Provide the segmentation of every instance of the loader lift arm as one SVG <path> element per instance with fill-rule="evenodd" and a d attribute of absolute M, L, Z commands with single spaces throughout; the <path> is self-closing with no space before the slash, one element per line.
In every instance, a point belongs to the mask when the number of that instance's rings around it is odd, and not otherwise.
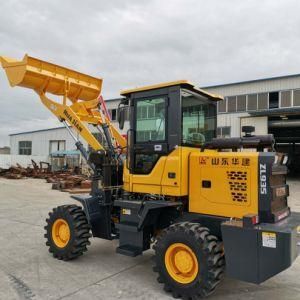
<path fill-rule="evenodd" d="M 28 88 L 34 90 L 38 95 L 42 103 L 61 121 L 75 129 L 94 151 L 106 151 L 105 147 L 96 139 L 86 124 L 90 124 L 102 129 L 112 152 L 118 147 L 122 148 L 126 148 L 126 141 L 111 122 L 106 110 L 101 111 L 101 97 L 102 79 L 93 77 L 70 69 L 47 62 L 25 55 L 22 61 L 20 61 L 6 57 L 0 57 L 1 63 L 6 72 L 7 77 L 11 86 L 18 86 Z M 48 97 L 47 93 L 63 98 L 57 101 Z"/>

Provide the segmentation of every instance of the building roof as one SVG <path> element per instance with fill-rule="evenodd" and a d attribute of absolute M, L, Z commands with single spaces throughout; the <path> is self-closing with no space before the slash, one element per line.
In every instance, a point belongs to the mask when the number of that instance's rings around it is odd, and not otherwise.
<path fill-rule="evenodd" d="M 50 131 L 55 130 L 62 129 L 66 128 L 63 126 L 61 127 L 51 128 L 38 130 L 23 132 L 16 133 L 12 134 L 9 134 L 9 136 L 13 136 L 23 134 L 28 134 L 40 132 Z"/>
<path fill-rule="evenodd" d="M 202 87 L 200 88 L 204 89 L 222 87 L 236 85 L 243 84 L 259 82 L 263 81 L 276 80 L 292 78 L 296 77 L 300 77 L 300 74 L 289 74 L 291 75 L 286 75 L 280 76 L 263 78 L 259 79 L 249 80 L 237 82 L 228 83 L 213 85 Z"/>

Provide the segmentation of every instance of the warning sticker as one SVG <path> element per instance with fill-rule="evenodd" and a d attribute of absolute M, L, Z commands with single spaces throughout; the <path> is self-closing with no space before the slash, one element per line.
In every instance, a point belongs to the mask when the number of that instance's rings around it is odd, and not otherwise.
<path fill-rule="evenodd" d="M 131 215 L 131 210 L 129 209 L 122 209 L 122 214 L 125 215 Z"/>
<path fill-rule="evenodd" d="M 276 248 L 276 233 L 266 232 L 262 232 L 262 246 L 265 247 L 272 248 Z"/>

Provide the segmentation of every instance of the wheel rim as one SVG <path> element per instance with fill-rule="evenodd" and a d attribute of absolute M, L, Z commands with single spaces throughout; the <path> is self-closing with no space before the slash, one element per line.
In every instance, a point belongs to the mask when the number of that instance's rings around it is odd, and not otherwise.
<path fill-rule="evenodd" d="M 56 246 L 60 248 L 64 248 L 68 243 L 70 239 L 70 229 L 68 223 L 63 219 L 57 219 L 54 223 L 52 227 L 52 239 Z"/>
<path fill-rule="evenodd" d="M 192 282 L 197 276 L 199 270 L 199 266 L 197 258 L 193 250 L 188 246 L 182 243 L 176 243 L 169 246 L 165 254 L 165 265 L 168 272 L 171 277 L 176 281 L 183 284 L 187 284 Z"/>

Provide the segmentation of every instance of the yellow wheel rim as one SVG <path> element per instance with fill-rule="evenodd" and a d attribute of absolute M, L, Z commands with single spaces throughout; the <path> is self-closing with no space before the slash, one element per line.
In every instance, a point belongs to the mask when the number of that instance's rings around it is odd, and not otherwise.
<path fill-rule="evenodd" d="M 68 243 L 70 239 L 70 229 L 68 223 L 63 219 L 57 219 L 54 223 L 52 227 L 52 239 L 56 246 L 60 248 L 64 248 Z"/>
<path fill-rule="evenodd" d="M 165 254 L 165 265 L 168 272 L 171 277 L 176 281 L 182 284 L 187 284 L 192 282 L 196 277 L 198 273 L 199 269 L 198 261 L 196 256 L 192 249 L 186 245 L 182 243 L 175 243 L 170 245 L 167 250 Z"/>

